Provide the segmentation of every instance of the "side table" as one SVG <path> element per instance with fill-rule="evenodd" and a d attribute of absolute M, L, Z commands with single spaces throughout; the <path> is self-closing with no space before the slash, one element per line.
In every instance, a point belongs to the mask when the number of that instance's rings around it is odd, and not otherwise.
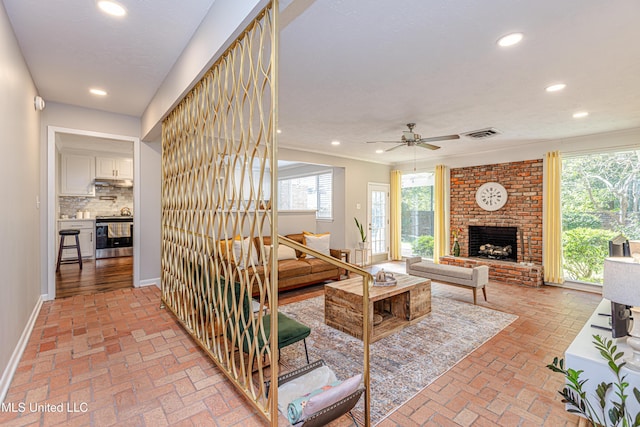
<path fill-rule="evenodd" d="M 359 266 L 360 267 L 364 267 L 368 265 L 369 253 L 369 248 L 356 248 L 354 254 L 354 264 Z M 358 254 L 360 254 L 360 262 L 358 262 Z"/>

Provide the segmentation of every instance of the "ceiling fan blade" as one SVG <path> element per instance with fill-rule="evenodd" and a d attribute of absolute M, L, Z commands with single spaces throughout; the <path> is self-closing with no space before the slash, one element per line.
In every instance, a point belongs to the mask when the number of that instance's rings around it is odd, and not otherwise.
<path fill-rule="evenodd" d="M 401 147 L 405 146 L 405 144 L 402 144 L 398 145 L 389 149 L 388 149 L 384 151 L 387 152 L 395 150 Z"/>
<path fill-rule="evenodd" d="M 403 142 L 401 141 L 366 141 L 366 143 L 393 143 L 398 144 Z"/>
<path fill-rule="evenodd" d="M 435 150 L 440 149 L 441 147 L 434 145 L 429 144 L 422 142 L 418 142 L 416 145 L 426 149 Z"/>
<path fill-rule="evenodd" d="M 422 138 L 418 141 L 421 142 L 434 142 L 439 141 L 450 140 L 459 139 L 460 137 L 459 135 L 455 134 L 452 135 L 447 135 L 435 137 L 426 138 Z"/>

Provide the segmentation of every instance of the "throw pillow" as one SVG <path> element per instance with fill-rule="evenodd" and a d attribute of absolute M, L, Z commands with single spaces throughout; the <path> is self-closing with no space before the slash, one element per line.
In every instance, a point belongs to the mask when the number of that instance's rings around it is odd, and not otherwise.
<path fill-rule="evenodd" d="M 310 248 L 328 256 L 330 255 L 330 233 L 316 234 L 304 232 L 304 244 Z M 306 258 L 314 258 L 311 254 L 306 254 Z"/>
<path fill-rule="evenodd" d="M 243 269 L 249 266 L 258 266 L 258 254 L 254 247 L 252 238 L 248 237 L 243 239 L 238 235 L 233 242 L 233 256 L 234 262 L 239 269 Z"/>
<path fill-rule="evenodd" d="M 341 383 L 340 381 L 336 381 L 336 382 L 326 385 L 320 388 L 314 390 L 306 395 L 297 398 L 290 402 L 287 408 L 287 418 L 291 424 L 295 424 L 300 421 L 304 420 L 307 416 L 304 412 L 305 408 L 312 397 L 323 393 L 331 389 L 340 385 Z"/>
<path fill-rule="evenodd" d="M 288 405 L 298 397 L 307 395 L 314 390 L 337 381 L 335 374 L 328 366 L 323 365 L 301 376 L 289 381 L 278 387 L 278 408 L 282 414 L 287 414 Z"/>
<path fill-rule="evenodd" d="M 278 261 L 283 260 L 293 259 L 297 259 L 296 253 L 295 249 L 288 247 L 284 245 L 280 244 L 278 251 Z M 273 247 L 271 245 L 267 247 L 266 253 L 267 257 L 266 260 L 270 260 L 271 252 Z"/>
<path fill-rule="evenodd" d="M 323 409 L 330 406 L 335 403 L 348 396 L 357 390 L 362 380 L 362 374 L 358 374 L 346 380 L 341 383 L 318 394 L 311 396 L 303 407 L 302 414 L 302 418 L 306 418 Z"/>
<path fill-rule="evenodd" d="M 278 247 L 278 260 L 297 259 L 295 249 L 292 248 L 281 244 Z"/>

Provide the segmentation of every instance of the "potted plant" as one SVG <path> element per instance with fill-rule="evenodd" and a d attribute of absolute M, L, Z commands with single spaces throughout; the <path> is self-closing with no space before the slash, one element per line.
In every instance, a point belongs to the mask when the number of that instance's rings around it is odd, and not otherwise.
<path fill-rule="evenodd" d="M 626 400 L 630 397 L 627 390 L 632 387 L 632 394 L 636 401 L 640 404 L 640 391 L 626 380 L 626 375 L 621 375 L 621 370 L 625 363 L 621 360 L 624 353 L 618 350 L 613 341 L 598 335 L 593 335 L 593 343 L 601 355 L 607 362 L 608 367 L 614 372 L 616 378 L 615 382 L 609 383 L 603 382 L 597 385 L 596 392 L 598 406 L 592 405 L 589 400 L 582 386 L 589 380 L 580 378 L 584 371 L 565 368 L 563 359 L 555 357 L 552 364 L 546 365 L 551 371 L 565 375 L 566 384 L 559 392 L 564 403 L 568 404 L 567 411 L 581 415 L 588 420 L 590 426 L 599 427 L 619 426 L 630 427 L 640 425 L 640 413 L 634 414 L 629 413 Z"/>
<path fill-rule="evenodd" d="M 362 223 L 361 224 L 355 216 L 354 219 L 359 232 L 361 240 L 359 243 L 360 248 L 363 249 L 366 247 L 366 243 L 367 235 Z"/>

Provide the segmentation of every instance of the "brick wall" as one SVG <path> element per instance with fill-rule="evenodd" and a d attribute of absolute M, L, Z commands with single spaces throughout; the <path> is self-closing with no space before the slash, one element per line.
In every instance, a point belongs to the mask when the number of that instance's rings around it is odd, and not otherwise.
<path fill-rule="evenodd" d="M 463 231 L 458 239 L 461 247 L 460 257 L 468 256 L 468 225 L 489 226 L 509 226 L 518 228 L 518 262 L 526 261 L 538 265 L 542 264 L 543 167 L 542 159 L 451 169 L 450 174 L 451 185 L 450 212 L 451 229 L 461 227 Z M 504 186 L 508 195 L 507 203 L 501 209 L 491 212 L 486 211 L 479 207 L 475 200 L 476 190 L 485 182 L 497 182 Z M 520 231 L 524 237 L 524 252 L 520 242 Z M 531 254 L 529 258 L 529 245 Z"/>

